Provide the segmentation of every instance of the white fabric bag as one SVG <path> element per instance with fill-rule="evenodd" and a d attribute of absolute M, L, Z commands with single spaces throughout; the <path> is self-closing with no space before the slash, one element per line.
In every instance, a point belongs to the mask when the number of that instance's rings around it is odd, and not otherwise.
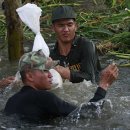
<path fill-rule="evenodd" d="M 16 11 L 18 14 L 21 20 L 36 34 L 36 37 L 35 37 L 32 51 L 37 51 L 41 49 L 42 49 L 42 50 L 46 57 L 49 57 L 50 53 L 49 48 L 46 43 L 40 32 L 40 20 L 41 12 L 42 12 L 41 8 L 34 4 L 28 3 L 27 4 L 17 9 L 16 10 Z M 52 69 L 51 68 L 50 72 L 52 75 L 52 81 L 53 85 L 51 85 L 56 87 L 54 88 L 62 87 L 63 82 L 61 77 L 59 73 L 56 70 Z"/>
<path fill-rule="evenodd" d="M 37 50 L 42 49 L 45 55 L 45 56 L 49 57 L 50 53 L 49 49 L 46 43 L 45 42 L 45 41 L 40 32 L 40 18 L 42 10 L 36 5 L 34 4 L 27 3 L 27 4 L 17 9 L 16 10 L 19 16 L 24 23 L 36 34 L 36 36 L 34 40 L 34 43 L 32 51 L 39 51 Z"/>

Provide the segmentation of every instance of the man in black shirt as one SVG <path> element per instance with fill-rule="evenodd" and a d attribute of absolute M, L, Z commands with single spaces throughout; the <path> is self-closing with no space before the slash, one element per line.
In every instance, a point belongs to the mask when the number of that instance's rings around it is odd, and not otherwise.
<path fill-rule="evenodd" d="M 57 40 L 55 46 L 51 51 L 50 56 L 53 60 L 58 60 L 60 61 L 59 66 L 56 67 L 56 69 L 61 75 L 63 79 L 67 79 L 74 83 L 82 82 L 84 79 L 89 80 L 91 80 L 93 83 L 98 82 L 99 78 L 99 73 L 101 69 L 101 68 L 97 52 L 96 47 L 91 41 L 86 38 L 79 36 L 76 35 L 77 27 L 76 19 L 76 15 L 72 8 L 69 6 L 59 6 L 52 11 L 52 27 L 56 35 Z"/>
<path fill-rule="evenodd" d="M 24 85 L 22 89 L 14 95 L 8 100 L 4 110 L 6 114 L 7 115 L 11 115 L 16 114 L 21 118 L 33 121 L 40 120 L 49 119 L 57 117 L 65 117 L 73 112 L 75 113 L 80 108 L 61 99 L 51 92 L 47 90 L 51 89 L 52 80 L 52 76 L 49 70 L 53 65 L 54 64 L 49 61 L 48 60 L 42 52 L 41 50 L 38 51 L 36 51 L 28 53 L 22 56 L 19 62 L 19 69 L 21 76 Z M 96 110 L 97 106 L 93 104 L 95 103 L 102 100 L 101 99 L 105 98 L 106 92 L 108 88 L 117 77 L 118 75 L 118 68 L 114 65 L 109 65 L 106 69 L 102 71 L 101 76 L 100 83 L 99 81 L 99 86 L 96 91 L 94 96 L 89 102 L 89 103 L 84 105 L 83 109 L 87 111 L 87 109 L 95 108 Z"/>

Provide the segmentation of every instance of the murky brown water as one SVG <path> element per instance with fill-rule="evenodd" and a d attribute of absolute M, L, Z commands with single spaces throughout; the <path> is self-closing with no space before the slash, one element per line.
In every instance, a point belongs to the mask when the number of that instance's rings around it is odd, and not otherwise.
<path fill-rule="evenodd" d="M 130 129 L 130 68 L 119 68 L 119 76 L 117 80 L 108 91 L 106 98 L 106 102 L 102 111 L 99 117 L 92 119 L 94 118 L 79 119 L 75 121 L 68 120 L 59 118 L 53 121 L 48 125 L 38 124 L 31 124 L 19 121 L 17 118 L 8 117 L 4 116 L 2 112 L 0 112 L 0 129 L 13 130 L 19 129 L 22 130 L 53 130 L 106 130 L 126 130 Z M 57 89 L 52 91 L 55 93 L 65 100 L 69 101 L 75 104 L 79 104 L 89 100 L 93 95 L 94 92 L 96 88 L 95 85 L 88 85 L 88 82 L 79 83 L 77 84 L 73 84 L 69 82 L 65 82 L 62 89 Z M 5 52 L 0 51 L 2 61 L 0 63 L 0 78 L 4 77 L 8 75 L 13 75 L 16 73 L 17 69 L 17 63 L 9 63 L 7 59 L 7 56 L 5 56 Z M 14 87 L 9 86 L 5 89 L 0 91 L 0 110 L 2 110 L 3 109 L 8 98 L 12 95 L 17 91 L 18 91 L 20 87 L 19 84 Z M 102 64 L 105 66 L 108 62 L 104 59 Z M 105 60 L 105 65 L 104 63 Z"/>

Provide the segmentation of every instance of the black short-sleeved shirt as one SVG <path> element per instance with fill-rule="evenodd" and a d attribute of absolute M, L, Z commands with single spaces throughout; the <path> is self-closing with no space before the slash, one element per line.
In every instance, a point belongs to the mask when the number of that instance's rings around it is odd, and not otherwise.
<path fill-rule="evenodd" d="M 44 90 L 36 90 L 33 88 L 29 86 L 24 86 L 19 92 L 14 95 L 8 100 L 6 105 L 4 111 L 6 114 L 7 115 L 11 115 L 16 114 L 28 120 L 40 120 L 49 119 L 57 117 L 65 117 L 78 108 L 78 107 L 67 102 L 61 99 L 54 94 L 48 91 Z M 90 101 L 91 102 L 96 102 L 105 97 L 106 91 L 98 87 L 98 88 L 94 96 Z"/>
<path fill-rule="evenodd" d="M 84 80 L 82 79 L 91 80 L 93 82 L 98 82 L 99 74 L 101 68 L 97 52 L 95 45 L 91 42 L 85 38 L 81 37 L 75 37 L 74 41 L 73 41 L 71 49 L 68 55 L 66 56 L 60 55 L 58 48 L 58 43 L 56 43 L 55 47 L 52 49 L 51 50 L 50 57 L 54 60 L 59 60 L 60 62 L 59 64 L 62 66 L 66 67 L 67 65 L 70 68 L 71 72 L 70 78 L 71 77 L 70 81 L 74 83 L 81 82 Z"/>

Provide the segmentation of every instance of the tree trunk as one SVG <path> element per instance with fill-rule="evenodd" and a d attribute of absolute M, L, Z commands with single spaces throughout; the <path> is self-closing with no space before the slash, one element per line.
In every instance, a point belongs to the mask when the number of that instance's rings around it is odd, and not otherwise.
<path fill-rule="evenodd" d="M 16 10 L 19 6 L 20 2 L 19 4 L 19 0 L 7 0 L 3 1 L 5 2 L 5 12 L 7 27 L 7 34 L 8 48 L 9 60 L 12 61 L 18 60 L 24 52 L 23 45 L 23 34 L 22 25 L 21 21 L 16 12 Z"/>

